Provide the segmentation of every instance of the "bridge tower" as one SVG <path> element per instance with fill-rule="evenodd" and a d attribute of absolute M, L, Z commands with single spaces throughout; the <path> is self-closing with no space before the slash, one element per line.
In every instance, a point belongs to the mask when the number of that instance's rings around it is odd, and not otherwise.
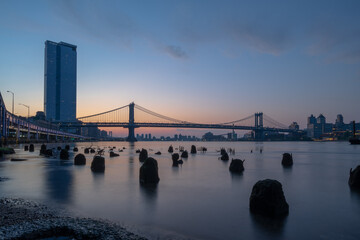
<path fill-rule="evenodd" d="M 255 140 L 258 141 L 262 141 L 263 139 L 263 131 L 264 133 L 263 126 L 263 113 L 261 112 L 259 113 L 255 113 L 255 131 L 254 129 L 255 136 Z"/>
<path fill-rule="evenodd" d="M 135 137 L 135 130 L 134 132 L 136 125 L 135 127 L 134 110 L 134 106 L 135 106 L 134 102 L 133 102 L 129 104 L 129 123 L 128 128 L 129 132 L 126 141 L 130 142 L 134 142 L 138 140 Z"/>

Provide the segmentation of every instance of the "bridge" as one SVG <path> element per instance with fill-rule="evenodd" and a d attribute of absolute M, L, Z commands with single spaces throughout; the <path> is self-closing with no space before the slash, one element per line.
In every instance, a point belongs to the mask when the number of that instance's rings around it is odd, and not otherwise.
<path fill-rule="evenodd" d="M 130 104 L 108 111 L 87 116 L 80 117 L 74 122 L 64 122 L 60 123 L 61 129 L 72 128 L 95 127 L 122 127 L 128 129 L 128 134 L 127 141 L 133 142 L 136 141 L 135 134 L 135 129 L 142 127 L 171 128 L 186 128 L 209 129 L 220 129 L 243 130 L 254 131 L 256 140 L 262 140 L 264 132 L 292 132 L 295 131 L 269 117 L 261 112 L 252 115 L 238 120 L 221 123 L 199 123 L 184 121 L 162 115 L 140 106 L 130 102 Z"/>
<path fill-rule="evenodd" d="M 84 139 L 84 137 L 80 135 L 59 130 L 59 126 L 53 124 L 47 123 L 43 124 L 30 122 L 29 119 L 25 119 L 9 112 L 6 108 L 5 104 L 2 97 L 0 92 L 0 146 L 2 143 L 6 143 L 10 136 L 10 133 L 15 133 L 14 139 L 18 142 L 20 141 L 37 141 L 64 140 L 62 141 L 73 139 L 75 140 Z"/>

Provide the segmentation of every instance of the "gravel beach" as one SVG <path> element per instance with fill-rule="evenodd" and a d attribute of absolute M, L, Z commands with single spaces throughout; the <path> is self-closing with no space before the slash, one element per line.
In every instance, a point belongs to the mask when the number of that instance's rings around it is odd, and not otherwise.
<path fill-rule="evenodd" d="M 128 231 L 124 228 L 116 224 L 109 221 L 95 219 L 74 217 L 50 208 L 45 205 L 36 202 L 18 198 L 0 198 L 0 239 L 48 239 L 60 239 L 64 240 L 69 239 L 112 239 L 135 240 L 145 240 L 146 238 L 139 236 Z"/>

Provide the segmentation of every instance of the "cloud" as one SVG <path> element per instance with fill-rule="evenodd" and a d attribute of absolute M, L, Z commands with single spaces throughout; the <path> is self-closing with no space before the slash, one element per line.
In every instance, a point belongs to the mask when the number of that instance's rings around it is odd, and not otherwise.
<path fill-rule="evenodd" d="M 307 35 L 310 40 L 310 44 L 307 50 L 310 55 L 319 56 L 323 57 L 327 62 L 342 62 L 351 64 L 360 62 L 360 26 L 352 19 L 337 17 L 339 18 L 332 19 L 324 18 L 319 21 L 313 25 L 313 27 L 309 30 Z"/>
<path fill-rule="evenodd" d="M 180 58 L 184 59 L 188 57 L 186 52 L 179 46 L 170 45 L 166 45 L 164 49 L 166 53 L 167 53 L 171 56 L 175 58 Z"/>

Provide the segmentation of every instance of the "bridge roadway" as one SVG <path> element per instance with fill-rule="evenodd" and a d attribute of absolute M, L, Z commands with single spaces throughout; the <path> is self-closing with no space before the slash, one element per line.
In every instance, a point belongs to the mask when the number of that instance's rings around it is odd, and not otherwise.
<path fill-rule="evenodd" d="M 140 123 L 138 122 L 133 124 L 129 124 L 129 122 L 121 122 L 117 123 L 113 122 L 96 122 L 92 123 L 76 122 L 69 122 L 65 123 L 61 123 L 60 126 L 65 128 L 72 127 L 112 127 L 135 128 L 146 127 L 169 128 L 183 128 L 214 129 L 247 130 L 251 130 L 255 131 L 258 130 L 265 131 L 288 132 L 293 132 L 293 129 L 287 129 L 271 128 L 265 127 L 243 126 L 229 125 L 215 124 L 211 124 L 189 123 Z"/>

